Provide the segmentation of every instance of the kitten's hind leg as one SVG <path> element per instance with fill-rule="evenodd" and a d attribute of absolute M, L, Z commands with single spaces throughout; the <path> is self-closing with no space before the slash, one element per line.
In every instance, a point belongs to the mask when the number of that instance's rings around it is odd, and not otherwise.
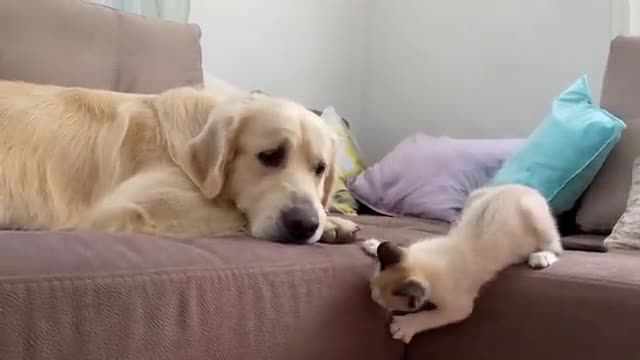
<path fill-rule="evenodd" d="M 529 256 L 528 263 L 529 266 L 534 269 L 543 269 L 548 267 L 554 263 L 558 260 L 558 256 L 555 252 L 548 250 L 544 250 L 533 253 Z"/>
<path fill-rule="evenodd" d="M 539 241 L 539 250 L 529 255 L 528 263 L 531 268 L 538 269 L 543 269 L 549 267 L 558 260 L 563 251 L 560 235 L 554 224 L 549 222 L 546 226 L 541 227 L 539 231 L 540 240 Z"/>
<path fill-rule="evenodd" d="M 528 263 L 531 268 L 538 269 L 546 268 L 556 262 L 563 251 L 559 233 L 556 222 L 546 201 L 540 196 L 532 196 L 522 198 L 521 204 L 524 215 L 534 230 L 533 236 L 535 237 L 537 251 L 529 255 Z"/>
<path fill-rule="evenodd" d="M 544 236 L 540 241 L 540 250 L 530 254 L 528 261 L 529 267 L 536 269 L 543 269 L 549 267 L 558 260 L 563 251 L 559 233 L 555 228 L 548 228 L 546 232 L 540 232 Z"/>

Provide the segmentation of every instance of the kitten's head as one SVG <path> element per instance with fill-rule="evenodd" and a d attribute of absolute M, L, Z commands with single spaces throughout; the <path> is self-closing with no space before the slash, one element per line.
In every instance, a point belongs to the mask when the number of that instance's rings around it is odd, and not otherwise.
<path fill-rule="evenodd" d="M 371 298 L 382 307 L 392 312 L 401 312 L 403 313 L 434 309 L 436 306 L 429 301 L 431 294 L 431 288 L 429 282 L 422 277 L 407 258 L 406 250 L 390 242 L 381 242 L 377 248 L 377 256 L 379 263 L 379 270 L 373 277 L 370 284 L 371 288 Z"/>

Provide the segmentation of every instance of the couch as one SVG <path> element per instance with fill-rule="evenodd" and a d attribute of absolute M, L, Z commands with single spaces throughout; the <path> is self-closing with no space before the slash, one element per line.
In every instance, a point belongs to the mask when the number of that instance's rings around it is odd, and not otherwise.
<path fill-rule="evenodd" d="M 0 231 L 0 359 L 274 359 L 278 360 L 321 359 L 416 359 L 640 359 L 636 339 L 640 331 L 640 254 L 620 251 L 599 252 L 569 251 L 556 265 L 540 272 L 517 266 L 504 272 L 481 292 L 474 315 L 462 323 L 419 335 L 407 346 L 389 337 L 387 315 L 369 299 L 368 279 L 376 264 L 355 245 L 291 246 L 236 236 L 174 240 L 166 238 L 84 232 Z M 202 81 L 200 30 L 196 25 L 179 24 L 127 14 L 76 0 L 5 0 L 0 15 L 0 79 L 6 79 L 151 93 L 182 85 L 199 85 Z M 354 218 L 362 227 L 362 234 L 404 243 L 446 232 L 448 225 L 437 221 L 364 215 Z M 640 94 L 640 39 L 620 38 L 612 43 L 612 55 L 621 52 L 630 55 L 608 65 L 604 91 L 617 87 L 608 83 L 615 78 L 628 93 Z M 569 244 L 601 244 L 604 235 L 575 233 L 564 240 Z M 628 95 L 624 101 L 640 116 L 640 104 Z"/>

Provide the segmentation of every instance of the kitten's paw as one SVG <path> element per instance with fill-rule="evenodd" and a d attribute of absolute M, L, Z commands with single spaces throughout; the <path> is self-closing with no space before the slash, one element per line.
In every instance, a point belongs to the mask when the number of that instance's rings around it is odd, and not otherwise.
<path fill-rule="evenodd" d="M 407 344 L 410 342 L 414 335 L 422 330 L 419 325 L 415 318 L 410 315 L 403 316 L 393 316 L 392 321 L 389 328 L 393 338 L 397 340 L 400 340 Z"/>
<path fill-rule="evenodd" d="M 361 244 L 362 249 L 369 255 L 373 257 L 377 257 L 377 250 L 378 246 L 382 243 L 379 240 L 375 239 L 370 239 L 363 241 Z"/>
<path fill-rule="evenodd" d="M 554 263 L 558 260 L 558 256 L 554 253 L 549 251 L 540 251 L 535 253 L 534 253 L 529 256 L 528 264 L 531 268 L 536 269 L 543 269 L 548 267 Z"/>

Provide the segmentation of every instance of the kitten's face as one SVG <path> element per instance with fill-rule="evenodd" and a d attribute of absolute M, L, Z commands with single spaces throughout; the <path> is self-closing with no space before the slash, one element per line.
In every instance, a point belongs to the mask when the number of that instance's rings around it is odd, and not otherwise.
<path fill-rule="evenodd" d="M 406 260 L 405 250 L 389 242 L 382 242 L 377 249 L 377 255 L 380 265 L 380 269 L 373 277 L 370 284 L 371 288 L 371 298 L 382 307 L 392 312 L 416 312 L 416 311 L 433 309 L 435 305 L 429 302 L 430 295 L 430 287 L 428 282 L 420 280 Z"/>

